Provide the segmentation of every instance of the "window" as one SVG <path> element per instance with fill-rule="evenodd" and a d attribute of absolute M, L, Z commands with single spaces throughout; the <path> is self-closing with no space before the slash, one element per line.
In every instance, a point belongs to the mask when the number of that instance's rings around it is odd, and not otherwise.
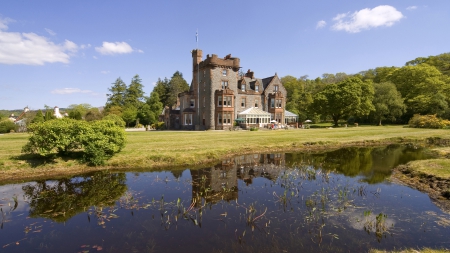
<path fill-rule="evenodd" d="M 192 114 L 185 114 L 185 125 L 192 125 Z"/>
<path fill-rule="evenodd" d="M 277 99 L 276 102 L 276 107 L 278 108 L 282 108 L 282 99 Z"/>
<path fill-rule="evenodd" d="M 225 96 L 224 99 L 224 106 L 231 107 L 232 105 L 232 97 L 230 96 Z"/>
<path fill-rule="evenodd" d="M 241 101 L 241 107 L 244 108 L 246 107 L 246 98 L 242 98 Z"/>
<path fill-rule="evenodd" d="M 225 112 L 224 115 L 224 124 L 229 125 L 231 124 L 231 116 L 232 116 L 231 112 Z"/>
<path fill-rule="evenodd" d="M 218 106 L 221 107 L 222 107 L 222 96 L 218 96 Z"/>
<path fill-rule="evenodd" d="M 222 89 L 226 89 L 224 88 L 228 87 L 228 81 L 222 81 Z"/>
<path fill-rule="evenodd" d="M 271 99 L 271 108 L 274 108 L 275 106 L 275 100 L 273 99 Z"/>
<path fill-rule="evenodd" d="M 206 105 L 206 103 L 205 98 L 207 97 L 203 97 L 203 107 L 207 106 Z"/>
<path fill-rule="evenodd" d="M 255 91 L 258 92 L 259 92 L 259 85 L 256 85 L 255 87 Z"/>
<path fill-rule="evenodd" d="M 191 99 L 190 102 L 190 108 L 194 108 L 195 106 L 195 99 Z"/>
<path fill-rule="evenodd" d="M 233 112 L 219 112 L 217 115 L 217 119 L 218 125 L 231 125 L 232 113 Z"/>
<path fill-rule="evenodd" d="M 258 101 L 259 103 L 258 99 L 255 99 L 255 107 L 258 107 Z"/>
<path fill-rule="evenodd" d="M 224 76 L 227 76 L 227 71 L 225 68 L 222 72 L 223 77 Z"/>
<path fill-rule="evenodd" d="M 241 84 L 241 89 L 244 93 L 246 90 L 246 85 L 245 84 Z"/>
<path fill-rule="evenodd" d="M 274 85 L 274 91 L 277 92 L 279 87 L 277 86 L 279 85 Z"/>
<path fill-rule="evenodd" d="M 206 75 L 206 70 L 204 70 L 203 73 L 203 77 L 207 76 Z"/>

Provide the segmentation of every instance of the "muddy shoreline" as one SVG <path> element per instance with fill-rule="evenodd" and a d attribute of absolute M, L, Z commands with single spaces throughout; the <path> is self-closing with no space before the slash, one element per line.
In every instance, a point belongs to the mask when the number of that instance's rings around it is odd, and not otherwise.
<path fill-rule="evenodd" d="M 446 179 L 418 172 L 414 170 L 407 164 L 405 165 L 400 165 L 393 169 L 393 172 L 391 176 L 391 180 L 397 183 L 403 184 L 418 190 L 427 194 L 433 202 L 440 208 L 444 211 L 450 214 L 450 179 Z"/>

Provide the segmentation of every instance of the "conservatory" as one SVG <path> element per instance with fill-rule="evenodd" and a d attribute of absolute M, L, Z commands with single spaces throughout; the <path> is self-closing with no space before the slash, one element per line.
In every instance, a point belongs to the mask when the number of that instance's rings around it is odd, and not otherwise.
<path fill-rule="evenodd" d="M 238 114 L 238 121 L 241 121 L 241 127 L 246 127 L 244 128 L 251 127 L 262 127 L 270 123 L 271 118 L 271 114 L 260 109 L 255 107 L 251 107 L 242 112 Z"/>

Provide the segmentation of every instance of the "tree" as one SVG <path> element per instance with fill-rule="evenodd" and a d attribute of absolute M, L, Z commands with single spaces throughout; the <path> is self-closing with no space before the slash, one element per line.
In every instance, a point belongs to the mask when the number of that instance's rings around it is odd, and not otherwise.
<path fill-rule="evenodd" d="M 169 85 L 169 94 L 167 100 L 167 104 L 169 107 L 173 107 L 177 102 L 178 94 L 189 90 L 189 86 L 185 79 L 183 77 L 181 72 L 177 71 L 176 71 L 170 80 Z"/>
<path fill-rule="evenodd" d="M 131 106 L 124 108 L 122 115 L 123 120 L 126 122 L 127 126 L 129 126 L 129 122 L 130 123 L 136 120 L 138 112 L 137 108 L 133 107 L 134 106 Z"/>
<path fill-rule="evenodd" d="M 86 112 L 85 117 L 84 117 L 86 121 L 91 121 L 100 120 L 102 119 L 102 115 L 99 110 L 98 108 L 91 108 Z"/>
<path fill-rule="evenodd" d="M 163 81 L 159 77 L 158 80 L 152 92 L 155 92 L 159 94 L 160 101 L 163 105 L 164 106 L 168 106 L 168 100 L 170 88 L 169 87 L 169 81 L 166 77 Z"/>
<path fill-rule="evenodd" d="M 72 104 L 67 107 L 69 118 L 75 119 L 78 120 L 82 120 L 85 116 L 88 110 L 89 110 L 93 107 L 89 104 L 86 103 L 82 104 Z"/>
<path fill-rule="evenodd" d="M 106 109 L 108 109 L 112 106 L 117 106 L 121 107 L 124 106 L 125 102 L 125 96 L 127 88 L 126 84 L 124 83 L 120 77 L 118 78 L 117 78 L 112 87 L 108 89 L 110 93 L 106 95 L 108 96 L 108 97 L 105 110 Z"/>
<path fill-rule="evenodd" d="M 414 60 L 410 61 L 405 64 L 407 66 L 415 66 L 424 63 L 428 64 L 428 65 L 436 67 L 441 73 L 445 75 L 450 76 L 450 53 L 446 53 L 435 56 L 423 57 L 419 57 Z"/>
<path fill-rule="evenodd" d="M 118 116 L 122 116 L 123 110 L 124 109 L 120 106 L 115 105 L 110 107 L 107 110 L 105 109 L 106 116 L 107 115 L 113 114 Z"/>
<path fill-rule="evenodd" d="M 43 110 L 39 110 L 36 115 L 31 122 L 32 123 L 37 123 L 44 122 L 44 115 L 42 111 Z"/>
<path fill-rule="evenodd" d="M 143 88 L 142 81 L 139 76 L 139 75 L 136 74 L 132 79 L 130 84 L 127 88 L 125 92 L 124 100 L 124 106 L 129 107 L 127 106 L 132 106 L 136 108 L 140 108 L 144 102 L 144 93 Z"/>
<path fill-rule="evenodd" d="M 373 103 L 375 110 L 373 114 L 379 125 L 381 126 L 382 120 L 389 119 L 387 120 L 395 121 L 399 117 L 406 111 L 406 107 L 400 94 L 397 90 L 394 84 L 390 82 L 379 83 L 374 83 L 374 89 L 375 91 Z"/>
<path fill-rule="evenodd" d="M 374 92 L 373 87 L 369 82 L 364 82 L 360 79 L 355 77 L 351 77 L 336 84 L 330 84 L 325 87 L 324 90 L 314 95 L 313 102 L 310 109 L 322 115 L 328 115 L 332 117 L 335 126 L 338 126 L 338 122 L 342 117 L 365 115 L 369 114 L 374 108 L 372 103 Z"/>
<path fill-rule="evenodd" d="M 163 104 L 160 102 L 159 95 L 157 92 L 153 92 L 150 94 L 150 98 L 147 100 L 147 104 L 149 107 L 149 122 L 150 124 L 154 124 L 158 122 L 159 115 L 161 114 L 163 108 Z"/>
<path fill-rule="evenodd" d="M 443 75 L 436 67 L 425 64 L 418 64 L 420 65 L 407 66 L 397 69 L 391 75 L 390 80 L 396 85 L 397 89 L 405 100 L 405 104 L 407 107 L 407 116 L 410 117 L 414 114 L 433 114 L 442 115 L 448 107 L 450 86 L 450 81 L 449 77 Z"/>

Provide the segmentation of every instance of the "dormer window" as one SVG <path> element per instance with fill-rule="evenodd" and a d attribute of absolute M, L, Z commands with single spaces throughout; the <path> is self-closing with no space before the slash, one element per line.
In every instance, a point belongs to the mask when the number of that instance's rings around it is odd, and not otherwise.
<path fill-rule="evenodd" d="M 259 85 L 256 85 L 255 88 L 255 92 L 259 92 Z"/>
<path fill-rule="evenodd" d="M 223 71 L 222 69 L 222 74 L 223 76 L 227 76 L 227 71 L 225 68 Z"/>
<path fill-rule="evenodd" d="M 246 89 L 246 85 L 245 84 L 241 84 L 241 89 L 244 93 Z"/>

